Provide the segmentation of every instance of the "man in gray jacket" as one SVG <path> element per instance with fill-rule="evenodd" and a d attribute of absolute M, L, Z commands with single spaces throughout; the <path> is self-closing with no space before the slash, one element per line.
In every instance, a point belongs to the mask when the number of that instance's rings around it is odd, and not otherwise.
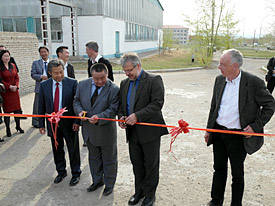
<path fill-rule="evenodd" d="M 33 106 L 33 115 L 38 114 L 38 104 L 39 96 L 40 82 L 44 80 L 47 80 L 48 78 L 47 66 L 49 62 L 49 50 L 47 47 L 43 46 L 41 46 L 38 51 L 39 51 L 41 58 L 41 59 L 34 61 L 32 65 L 31 73 L 31 77 L 36 81 L 35 88 L 35 96 Z M 39 128 L 39 118 L 37 117 L 33 117 L 32 120 L 32 126 L 36 128 Z"/>
<path fill-rule="evenodd" d="M 91 69 L 92 78 L 87 79 L 79 82 L 74 101 L 74 109 L 76 114 L 83 116 L 84 112 L 87 112 L 86 117 L 90 117 L 87 121 L 83 121 L 82 128 L 82 133 L 84 140 L 87 144 L 89 152 L 89 164 L 92 177 L 94 183 L 86 190 L 89 192 L 95 191 L 99 187 L 105 184 L 105 188 L 103 192 L 104 197 L 111 194 L 116 180 L 117 172 L 117 136 L 116 123 L 111 121 L 99 120 L 96 118 L 108 118 L 115 119 L 119 104 L 119 89 L 112 81 L 108 79 L 108 71 L 106 66 L 102 63 L 97 63 L 92 66 Z"/>
<path fill-rule="evenodd" d="M 207 128 L 225 130 L 242 131 L 250 133 L 263 133 L 263 127 L 270 119 L 274 113 L 275 103 L 274 99 L 267 89 L 263 80 L 251 74 L 240 69 L 243 63 L 243 57 L 239 50 L 233 49 L 224 51 L 220 59 L 219 69 L 221 70 L 222 75 L 217 76 L 214 87 L 214 91 L 211 104 L 208 121 Z M 231 206 L 241 206 L 244 189 L 244 163 L 247 153 L 251 154 L 260 149 L 263 144 L 263 137 L 247 135 L 247 136 L 242 135 L 218 133 L 206 133 L 204 137 L 207 145 L 213 144 L 214 162 L 214 171 L 211 194 L 212 200 L 206 205 L 211 206 L 223 206 L 223 201 L 227 178 L 227 170 L 228 160 L 230 161 L 232 177 L 232 193 Z"/>

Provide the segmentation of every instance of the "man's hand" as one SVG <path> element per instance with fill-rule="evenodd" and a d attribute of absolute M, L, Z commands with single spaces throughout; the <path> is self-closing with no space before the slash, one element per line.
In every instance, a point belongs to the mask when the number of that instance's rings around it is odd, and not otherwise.
<path fill-rule="evenodd" d="M 79 113 L 79 117 L 83 117 L 85 113 L 88 113 L 86 111 L 82 111 Z M 80 119 L 83 121 L 87 121 L 87 119 Z"/>
<path fill-rule="evenodd" d="M 127 124 L 132 126 L 137 122 L 137 118 L 135 114 L 136 113 L 133 113 L 125 119 L 126 123 Z"/>
<path fill-rule="evenodd" d="M 206 144 L 207 143 L 208 143 L 209 138 L 210 134 L 209 132 L 206 132 L 204 136 Z"/>
<path fill-rule="evenodd" d="M 93 115 L 92 117 L 88 119 L 89 121 L 89 123 L 94 124 L 96 124 L 98 122 L 98 118 L 97 120 L 98 116 L 97 115 Z"/>
<path fill-rule="evenodd" d="M 41 79 L 43 80 L 47 80 L 49 78 L 45 75 L 41 75 Z"/>
<path fill-rule="evenodd" d="M 45 134 L 46 131 L 45 128 L 39 128 L 40 134 Z"/>
<path fill-rule="evenodd" d="M 127 128 L 126 123 L 124 122 L 118 122 L 119 126 L 123 129 Z M 123 116 L 119 119 L 121 120 L 125 120 L 126 116 Z"/>
<path fill-rule="evenodd" d="M 244 132 L 253 133 L 255 133 L 251 126 L 249 125 L 243 129 Z M 252 135 L 247 135 L 246 138 L 250 138 L 251 136 Z"/>
<path fill-rule="evenodd" d="M 72 126 L 73 131 L 79 131 L 79 125 L 74 123 L 73 124 L 73 128 Z"/>

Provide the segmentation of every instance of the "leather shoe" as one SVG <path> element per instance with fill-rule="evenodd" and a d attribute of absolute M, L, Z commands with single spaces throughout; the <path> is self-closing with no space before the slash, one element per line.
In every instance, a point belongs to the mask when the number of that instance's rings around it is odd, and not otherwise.
<path fill-rule="evenodd" d="M 222 206 L 222 204 L 215 204 L 211 201 L 209 202 L 204 206 Z"/>
<path fill-rule="evenodd" d="M 145 197 L 143 201 L 141 206 L 153 206 L 153 205 L 155 201 L 155 196 L 153 197 Z"/>
<path fill-rule="evenodd" d="M 54 179 L 54 183 L 57 184 L 61 182 L 67 175 L 67 173 L 63 173 L 65 174 L 61 174 L 57 175 L 58 176 Z"/>
<path fill-rule="evenodd" d="M 93 192 L 94 191 L 99 187 L 104 185 L 104 184 L 102 181 L 96 184 L 93 183 L 90 187 L 87 188 L 88 193 L 89 192 Z"/>
<path fill-rule="evenodd" d="M 136 205 L 139 201 L 141 199 L 145 196 L 144 195 L 137 193 L 136 193 L 129 199 L 128 204 L 129 205 Z"/>
<path fill-rule="evenodd" d="M 69 183 L 70 186 L 74 186 L 79 183 L 80 177 L 81 176 L 76 176 L 78 177 L 72 177 L 70 181 L 70 185 Z"/>
<path fill-rule="evenodd" d="M 108 196 L 109 195 L 113 192 L 113 188 L 109 187 L 105 187 L 103 193 L 104 196 Z"/>

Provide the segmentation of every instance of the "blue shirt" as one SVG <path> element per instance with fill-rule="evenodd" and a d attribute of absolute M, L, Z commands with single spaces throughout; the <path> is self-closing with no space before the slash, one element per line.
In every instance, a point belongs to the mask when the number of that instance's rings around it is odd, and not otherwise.
<path fill-rule="evenodd" d="M 92 80 L 92 85 L 91 96 L 91 98 L 96 89 L 96 86 L 93 79 Z M 98 89 L 98 95 L 99 95 L 105 85 L 101 87 Z"/>
<path fill-rule="evenodd" d="M 128 91 L 127 96 L 127 116 L 129 116 L 129 107 L 130 103 L 131 91 L 134 80 L 131 80 L 130 82 Z M 136 81 L 136 90 L 138 87 L 139 81 L 141 76 L 143 72 L 143 69 L 142 69 L 140 74 L 138 78 L 134 81 Z"/>

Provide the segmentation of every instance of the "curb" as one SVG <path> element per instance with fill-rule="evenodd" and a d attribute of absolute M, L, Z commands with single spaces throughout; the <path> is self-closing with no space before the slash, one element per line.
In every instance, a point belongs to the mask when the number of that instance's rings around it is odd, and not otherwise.
<path fill-rule="evenodd" d="M 195 70 L 199 70 L 205 68 L 203 67 L 193 67 L 189 68 L 185 68 L 171 69 L 163 69 L 149 70 L 145 70 L 146 72 L 155 73 L 171 72 L 186 71 Z M 85 70 L 76 70 L 75 73 L 81 74 L 85 74 L 88 72 Z M 123 74 L 125 73 L 121 70 L 113 70 L 113 73 L 116 74 Z"/>

